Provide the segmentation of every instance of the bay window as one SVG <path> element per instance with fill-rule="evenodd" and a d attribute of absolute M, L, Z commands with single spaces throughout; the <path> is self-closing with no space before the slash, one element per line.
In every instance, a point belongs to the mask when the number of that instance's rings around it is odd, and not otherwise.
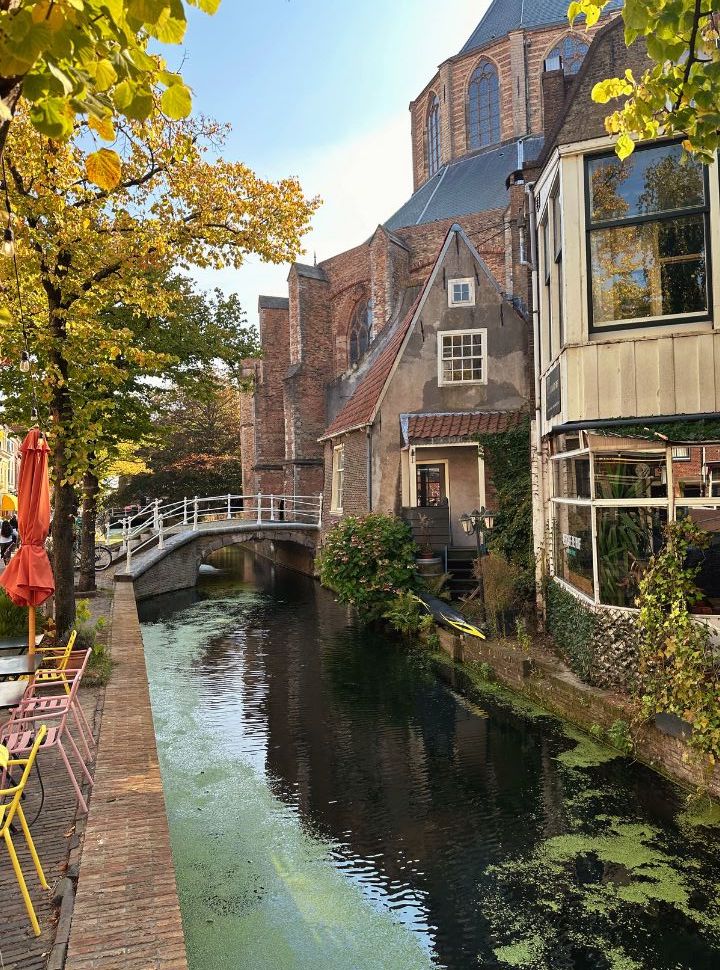
<path fill-rule="evenodd" d="M 689 157 L 685 158 L 680 144 L 674 143 L 639 148 L 626 160 L 620 162 L 615 153 L 586 159 L 588 256 L 591 285 L 590 302 L 593 328 L 602 330 L 620 326 L 661 324 L 676 320 L 702 318 L 709 313 L 708 219 L 709 215 L 707 178 L 701 163 Z"/>
<path fill-rule="evenodd" d="M 674 461 L 677 446 L 634 439 L 619 439 L 583 431 L 580 439 L 555 438 L 555 454 L 551 456 L 553 492 L 551 511 L 553 570 L 554 576 L 599 605 L 634 608 L 641 580 L 651 560 L 662 548 L 667 522 L 688 516 L 711 535 L 709 549 L 691 551 L 689 564 L 701 567 L 696 582 L 703 596 L 693 609 L 698 614 L 720 615 L 720 490 L 715 493 L 712 465 L 699 472 L 706 449 L 701 443 L 688 447 L 688 465 Z M 688 473 L 697 474 L 702 476 L 695 489 L 688 488 Z"/>

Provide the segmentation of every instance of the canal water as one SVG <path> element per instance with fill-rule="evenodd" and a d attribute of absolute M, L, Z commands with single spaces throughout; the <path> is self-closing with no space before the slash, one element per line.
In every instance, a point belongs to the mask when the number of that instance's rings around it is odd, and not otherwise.
<path fill-rule="evenodd" d="M 476 684 L 449 663 L 399 646 L 374 630 L 363 629 L 313 581 L 236 550 L 223 553 L 195 591 L 156 599 L 142 606 L 143 632 L 177 877 L 191 970 L 402 970 L 528 967 L 564 970 L 715 970 L 720 966 L 720 830 L 716 810 L 701 803 L 689 807 L 678 788 L 498 689 Z"/>

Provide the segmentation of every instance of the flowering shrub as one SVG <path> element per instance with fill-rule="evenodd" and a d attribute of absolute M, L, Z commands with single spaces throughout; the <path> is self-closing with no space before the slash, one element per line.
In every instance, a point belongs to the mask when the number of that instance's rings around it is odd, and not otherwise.
<path fill-rule="evenodd" d="M 320 578 L 322 583 L 333 591 L 340 602 L 355 605 L 363 622 L 380 618 L 398 594 L 413 587 L 416 549 L 409 526 L 393 515 L 371 514 L 364 517 L 348 516 L 328 533 L 319 561 Z"/>

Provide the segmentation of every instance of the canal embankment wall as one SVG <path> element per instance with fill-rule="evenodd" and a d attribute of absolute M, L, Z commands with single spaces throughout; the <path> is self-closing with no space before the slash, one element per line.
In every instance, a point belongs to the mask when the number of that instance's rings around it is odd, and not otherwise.
<path fill-rule="evenodd" d="M 169 827 L 158 758 L 145 660 L 133 583 L 116 584 L 112 611 L 111 654 L 115 667 L 106 691 L 94 780 L 95 784 L 86 826 L 67 954 L 66 970 L 130 970 L 187 970 L 186 951 L 170 843 Z"/>
<path fill-rule="evenodd" d="M 618 693 L 587 685 L 558 659 L 496 641 L 480 639 L 454 634 L 438 627 L 442 649 L 455 662 L 471 667 L 480 663 L 488 665 L 498 682 L 564 719 L 591 733 L 599 727 L 605 733 L 619 719 L 631 724 L 635 714 L 631 699 Z M 720 798 L 720 766 L 714 766 L 691 749 L 683 738 L 661 730 L 651 721 L 632 729 L 635 758 L 678 783 L 707 791 L 713 797 Z"/>

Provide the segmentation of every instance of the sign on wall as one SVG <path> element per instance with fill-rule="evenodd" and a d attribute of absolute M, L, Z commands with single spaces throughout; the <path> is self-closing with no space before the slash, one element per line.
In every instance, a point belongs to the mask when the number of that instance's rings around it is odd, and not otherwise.
<path fill-rule="evenodd" d="M 545 414 L 547 421 L 560 413 L 562 409 L 561 382 L 560 375 L 560 362 L 558 361 L 555 365 L 548 373 L 545 379 Z"/>

